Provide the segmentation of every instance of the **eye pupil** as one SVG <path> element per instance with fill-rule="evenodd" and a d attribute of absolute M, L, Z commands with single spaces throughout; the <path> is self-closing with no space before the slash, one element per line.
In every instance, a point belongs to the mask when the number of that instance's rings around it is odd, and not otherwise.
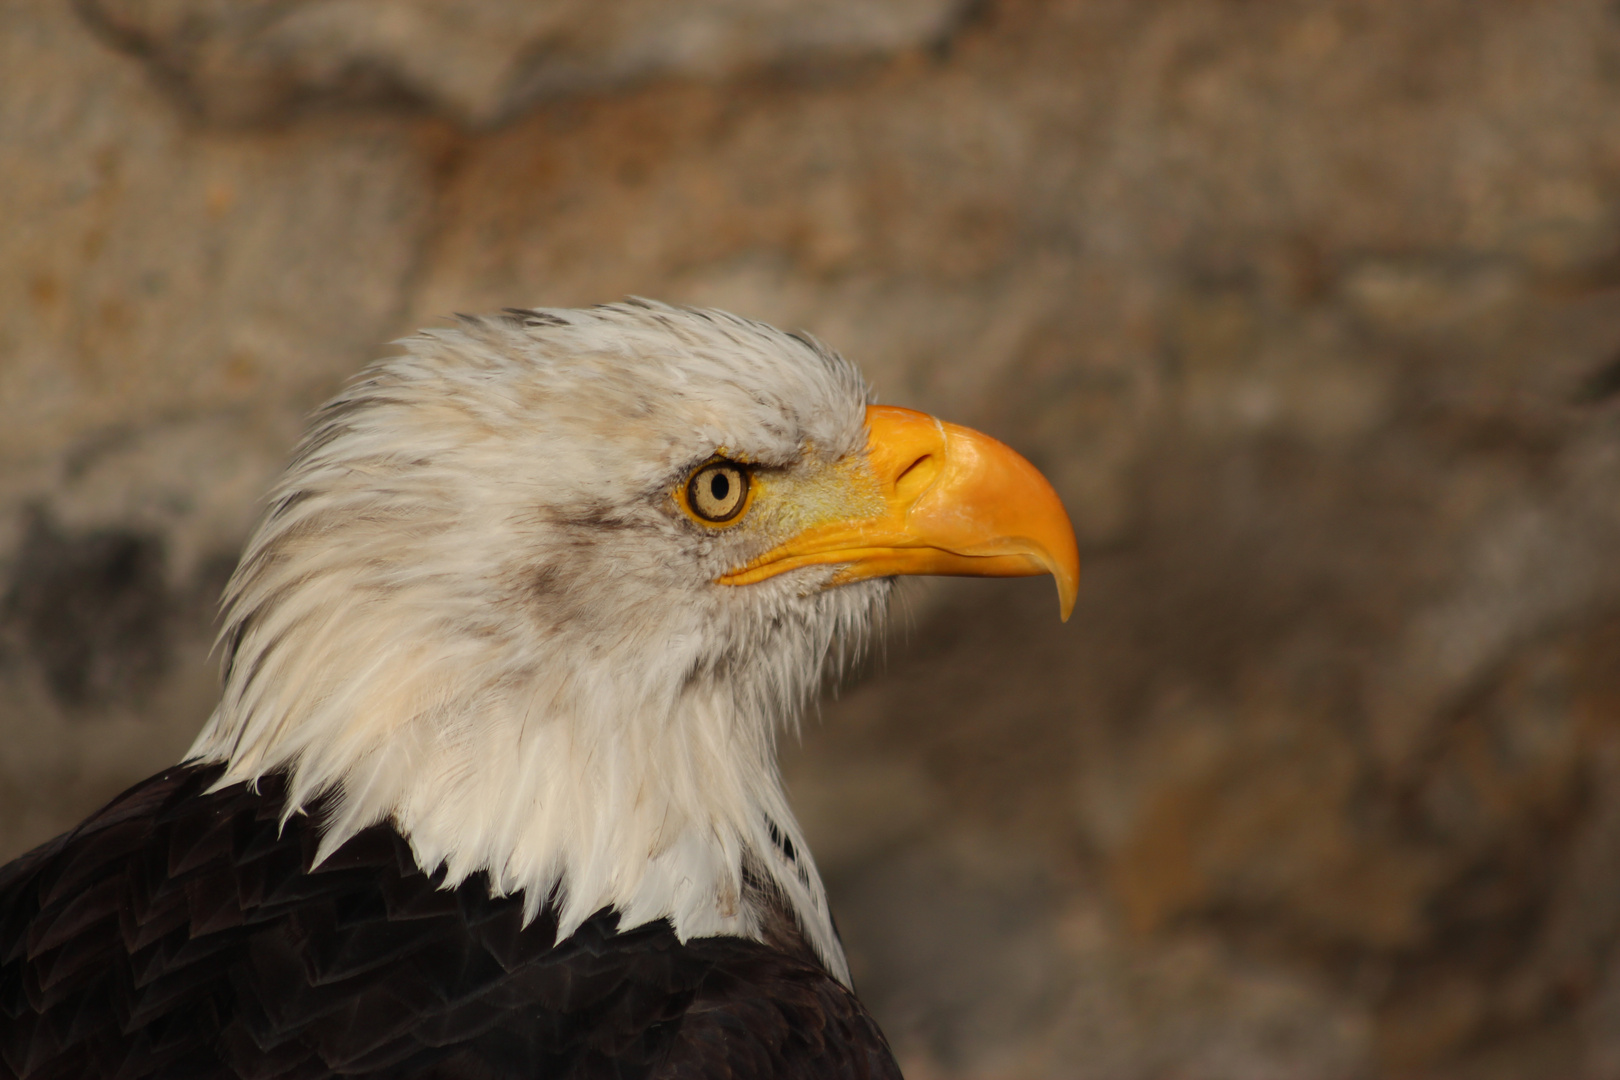
<path fill-rule="evenodd" d="M 730 480 L 723 472 L 716 472 L 711 481 L 710 489 L 712 497 L 718 501 L 724 501 L 728 496 L 730 489 Z"/>

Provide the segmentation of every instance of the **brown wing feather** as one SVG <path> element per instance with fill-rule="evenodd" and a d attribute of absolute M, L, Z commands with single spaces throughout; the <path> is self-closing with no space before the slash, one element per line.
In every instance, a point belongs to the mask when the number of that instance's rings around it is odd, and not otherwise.
<path fill-rule="evenodd" d="M 770 945 L 724 937 L 680 942 L 662 921 L 621 934 L 613 912 L 600 912 L 561 944 L 549 912 L 523 927 L 520 898 L 492 898 L 481 876 L 448 891 L 416 868 L 406 842 L 387 825 L 365 830 L 315 869 L 315 828 L 301 814 L 280 827 L 283 790 L 279 777 L 208 793 L 217 768 L 180 765 L 132 789 L 73 831 L 0 869 L 0 1076 L 29 1080 L 180 1077 L 320 1080 L 337 1076 L 477 1078 L 891 1078 L 899 1075 L 882 1035 L 852 994 L 820 968 L 789 925 L 775 926 Z"/>

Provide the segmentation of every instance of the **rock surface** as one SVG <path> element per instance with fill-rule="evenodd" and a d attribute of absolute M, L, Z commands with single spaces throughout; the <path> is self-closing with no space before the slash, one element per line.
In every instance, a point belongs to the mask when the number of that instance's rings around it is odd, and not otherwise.
<path fill-rule="evenodd" d="M 1620 1077 L 1620 423 L 1620 17 L 1604 2 L 1034 2 L 478 4 L 457 0 L 29 4 L 0 3 L 0 622 L 0 850 L 17 853 L 181 753 L 212 702 L 211 604 L 303 414 L 392 337 L 456 309 L 595 302 L 633 293 L 726 308 L 815 332 L 863 364 L 885 397 L 1002 434 L 1054 476 L 1081 531 L 1087 573 L 1074 621 L 1059 630 L 1047 584 L 951 583 L 913 589 L 885 662 L 828 706 L 785 763 L 862 984 L 915 1077 Z"/>
<path fill-rule="evenodd" d="M 116 44 L 141 56 L 190 111 L 214 121 L 240 124 L 275 121 L 314 105 L 342 104 L 423 106 L 474 126 L 496 123 L 541 100 L 597 92 L 664 76 L 724 77 L 771 65 L 804 65 L 865 58 L 902 48 L 945 42 L 964 12 L 962 0 L 499 0 L 96 0 L 80 0 L 87 20 Z"/>

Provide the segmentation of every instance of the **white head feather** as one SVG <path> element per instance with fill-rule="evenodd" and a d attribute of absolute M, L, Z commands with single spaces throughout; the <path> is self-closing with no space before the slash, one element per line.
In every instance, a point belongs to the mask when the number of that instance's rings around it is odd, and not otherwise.
<path fill-rule="evenodd" d="M 768 875 L 835 976 L 848 980 L 821 883 L 782 791 L 775 759 L 775 732 L 795 720 L 844 642 L 858 648 L 886 604 L 886 580 L 825 588 L 833 568 L 809 567 L 746 586 L 716 585 L 715 578 L 769 547 L 788 519 L 747 529 L 708 530 L 681 513 L 671 495 L 685 475 L 718 452 L 806 477 L 864 456 L 867 388 L 854 367 L 817 343 L 728 315 L 637 302 L 581 311 L 539 311 L 470 320 L 405 340 L 405 354 L 373 365 L 319 412 L 269 503 L 227 591 L 223 698 L 189 755 L 228 765 L 221 785 L 287 771 L 290 814 L 325 792 L 333 797 L 320 857 L 366 826 L 391 820 L 409 840 L 424 871 L 446 868 L 448 885 L 483 870 L 499 893 L 523 892 L 527 918 L 554 901 L 563 937 L 601 907 L 617 908 L 624 928 L 667 917 L 681 937 L 761 933 L 743 889 L 745 872 Z"/>

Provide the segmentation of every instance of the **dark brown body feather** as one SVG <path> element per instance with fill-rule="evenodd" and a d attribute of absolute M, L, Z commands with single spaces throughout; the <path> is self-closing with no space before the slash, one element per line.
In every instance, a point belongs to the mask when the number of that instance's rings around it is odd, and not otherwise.
<path fill-rule="evenodd" d="M 898 1070 L 878 1027 L 851 993 L 824 971 L 787 922 L 777 920 L 765 944 L 734 938 L 679 940 L 665 921 L 618 933 L 616 915 L 602 911 L 561 944 L 550 912 L 523 928 L 520 898 L 492 898 L 481 875 L 447 891 L 416 867 L 407 843 L 389 826 L 370 827 L 311 870 L 318 830 L 301 814 L 281 828 L 282 785 L 278 776 L 206 794 L 218 768 L 180 765 L 132 789 L 76 829 L 0 870 L 0 1078 L 318 1078 L 339 1076 L 477 1078 L 899 1078 Z"/>

